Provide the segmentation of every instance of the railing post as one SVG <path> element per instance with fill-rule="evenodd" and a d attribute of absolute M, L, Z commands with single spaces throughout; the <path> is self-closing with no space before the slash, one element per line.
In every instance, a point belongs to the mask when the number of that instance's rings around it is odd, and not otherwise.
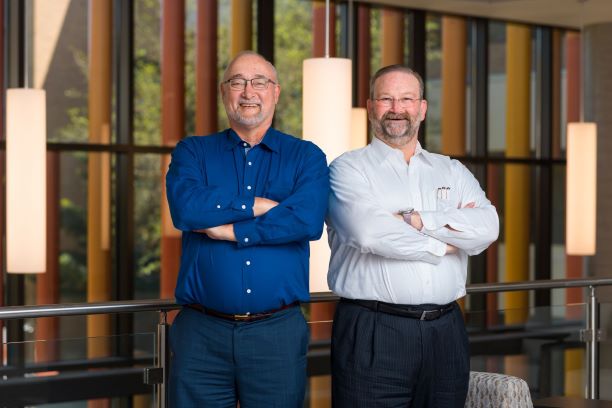
<path fill-rule="evenodd" d="M 157 329 L 156 367 L 162 369 L 162 382 L 156 385 L 156 408 L 167 408 L 167 395 L 168 373 L 169 368 L 168 359 L 169 355 L 168 342 L 168 332 L 169 326 L 167 322 L 167 311 L 160 311 L 160 320 Z"/>
<path fill-rule="evenodd" d="M 598 364 L 599 340 L 598 313 L 598 305 L 594 286 L 589 286 L 589 301 L 587 307 L 587 314 L 586 319 L 587 326 L 585 336 L 587 360 L 587 382 L 586 399 L 599 399 L 599 379 Z"/>

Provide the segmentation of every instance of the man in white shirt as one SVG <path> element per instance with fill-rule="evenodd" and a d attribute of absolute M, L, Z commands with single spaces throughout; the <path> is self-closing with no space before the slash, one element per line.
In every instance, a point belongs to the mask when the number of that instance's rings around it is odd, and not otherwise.
<path fill-rule="evenodd" d="M 367 107 L 374 138 L 367 147 L 343 154 L 330 165 L 331 192 L 327 222 L 332 253 L 328 278 L 329 287 L 342 298 L 337 308 L 332 334 L 332 395 L 334 407 L 464 407 L 469 378 L 469 357 L 468 340 L 461 312 L 455 301 L 466 294 L 467 257 L 482 252 L 498 237 L 499 223 L 496 211 L 470 171 L 458 161 L 423 150 L 418 141 L 418 129 L 426 114 L 427 103 L 423 96 L 423 81 L 417 73 L 400 64 L 381 68 L 372 79 Z"/>

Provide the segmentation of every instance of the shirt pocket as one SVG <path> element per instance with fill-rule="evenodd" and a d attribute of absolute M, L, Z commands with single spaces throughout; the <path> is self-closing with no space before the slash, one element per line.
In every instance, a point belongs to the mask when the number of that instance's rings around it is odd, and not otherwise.
<path fill-rule="evenodd" d="M 273 200 L 277 202 L 281 202 L 290 196 L 293 190 L 293 186 L 283 182 L 271 181 L 266 184 L 266 188 L 264 193 L 264 197 Z"/>
<path fill-rule="evenodd" d="M 435 189 L 436 209 L 438 211 L 443 211 L 449 208 L 458 208 L 457 194 L 455 190 L 451 187 L 447 186 L 442 186 Z"/>

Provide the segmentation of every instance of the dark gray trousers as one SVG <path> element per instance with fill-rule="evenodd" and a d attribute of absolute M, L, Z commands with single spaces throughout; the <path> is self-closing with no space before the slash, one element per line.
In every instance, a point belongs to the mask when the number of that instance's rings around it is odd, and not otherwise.
<path fill-rule="evenodd" d="M 416 407 L 455 408 L 464 407 L 469 381 L 469 344 L 462 315 L 459 306 L 435 320 L 426 321 L 377 312 L 356 304 L 341 301 L 338 305 L 334 320 L 332 338 L 332 396 L 334 408 Z M 422 305 L 423 309 L 428 309 L 428 305 Z"/>

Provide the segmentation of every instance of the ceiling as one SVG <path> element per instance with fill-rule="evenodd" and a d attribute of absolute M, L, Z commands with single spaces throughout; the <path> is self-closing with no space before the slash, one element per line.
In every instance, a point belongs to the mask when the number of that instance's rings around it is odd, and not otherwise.
<path fill-rule="evenodd" d="M 612 0 L 368 0 L 369 2 L 387 5 L 404 7 L 471 16 L 478 16 L 506 20 L 580 29 L 583 26 L 607 22 L 612 22 Z"/>

